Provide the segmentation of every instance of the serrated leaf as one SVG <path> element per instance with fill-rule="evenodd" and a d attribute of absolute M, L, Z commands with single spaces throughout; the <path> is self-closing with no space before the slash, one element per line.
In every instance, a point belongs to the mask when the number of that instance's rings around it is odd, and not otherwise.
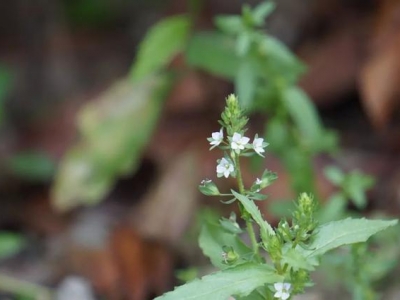
<path fill-rule="evenodd" d="M 310 258 L 304 256 L 301 252 L 296 250 L 297 249 L 290 248 L 283 252 L 282 259 L 282 264 L 288 264 L 292 269 L 296 271 L 300 269 L 302 269 L 312 271 L 315 269 L 315 261 L 311 261 Z"/>
<path fill-rule="evenodd" d="M 348 218 L 344 220 L 335 221 L 319 226 L 316 230 L 316 235 L 313 241 L 309 246 L 309 250 L 306 255 L 310 257 L 324 254 L 328 251 L 344 245 L 362 242 L 364 242 L 373 235 L 389 227 L 397 224 L 398 220 L 391 220 L 389 221 L 381 220 L 354 219 Z"/>
<path fill-rule="evenodd" d="M 115 84 L 95 101 L 88 104 L 80 112 L 78 118 L 78 124 L 81 135 L 81 139 L 66 153 L 59 166 L 52 189 L 53 203 L 58 210 L 66 210 L 81 204 L 91 205 L 99 202 L 113 186 L 118 177 L 135 172 L 139 164 L 143 150 L 151 136 L 157 122 L 162 106 L 161 102 L 170 85 L 169 77 L 149 77 L 142 81 L 132 84 L 127 78 Z"/>
<path fill-rule="evenodd" d="M 261 235 L 265 241 L 269 235 L 275 235 L 275 233 L 273 229 L 269 223 L 263 219 L 263 218 L 259 209 L 255 204 L 254 202 L 249 199 L 245 196 L 238 193 L 233 190 L 231 190 L 232 193 L 238 200 L 243 206 L 248 213 L 250 213 L 253 218 L 260 227 Z"/>
<path fill-rule="evenodd" d="M 232 247 L 236 253 L 237 253 L 242 257 L 248 255 L 252 250 L 245 245 L 237 235 L 227 231 L 222 228 L 220 224 L 211 222 L 207 220 L 203 222 L 199 238 L 199 245 L 202 250 L 204 255 L 210 258 L 212 264 L 220 269 L 224 269 L 230 266 L 223 263 L 222 254 L 224 246 Z"/>
<path fill-rule="evenodd" d="M 141 44 L 134 64 L 130 73 L 130 77 L 134 80 L 140 80 L 164 68 L 177 53 L 183 50 L 187 43 L 190 26 L 190 19 L 186 16 L 183 15 L 179 16 L 175 16 L 164 19 L 157 23 L 149 30 Z"/>
<path fill-rule="evenodd" d="M 221 76 L 229 79 L 233 79 L 237 73 L 239 66 L 239 59 L 235 51 L 233 39 L 221 34 L 210 32 L 203 32 L 195 35 L 190 39 L 186 53 L 186 58 L 188 63 L 193 66 L 198 67 L 215 75 Z"/>
<path fill-rule="evenodd" d="M 195 280 L 182 286 L 178 287 L 173 291 L 156 298 L 154 300 L 211 300 L 225 300 L 232 296 L 247 296 L 258 287 L 267 284 L 271 284 L 282 281 L 283 277 L 276 274 L 272 267 L 265 265 L 259 265 L 248 263 L 250 264 L 244 264 L 209 275 L 205 276 L 199 280 Z"/>

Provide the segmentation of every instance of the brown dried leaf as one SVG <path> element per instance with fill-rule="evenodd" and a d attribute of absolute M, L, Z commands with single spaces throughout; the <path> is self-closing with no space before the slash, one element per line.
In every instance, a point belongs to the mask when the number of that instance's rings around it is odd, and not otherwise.
<path fill-rule="evenodd" d="M 400 3 L 397 1 L 384 1 L 380 12 L 375 34 L 371 42 L 373 47 L 372 52 L 369 58 L 365 63 L 360 75 L 360 90 L 364 106 L 373 125 L 378 128 L 382 128 L 386 126 L 396 109 L 400 107 L 400 25 L 398 21 L 400 14 Z"/>

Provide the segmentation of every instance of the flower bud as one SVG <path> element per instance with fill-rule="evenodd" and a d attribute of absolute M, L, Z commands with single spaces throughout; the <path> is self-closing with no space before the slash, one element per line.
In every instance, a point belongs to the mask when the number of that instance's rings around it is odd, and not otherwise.
<path fill-rule="evenodd" d="M 199 187 L 200 192 L 208 196 L 216 196 L 220 195 L 220 193 L 217 187 L 213 181 L 208 179 L 204 179 L 206 180 L 202 180 L 201 184 Z"/>
<path fill-rule="evenodd" d="M 238 255 L 240 254 L 236 253 L 232 247 L 225 246 L 224 245 L 222 254 L 223 262 L 226 264 L 232 264 L 238 260 L 240 256 Z"/>

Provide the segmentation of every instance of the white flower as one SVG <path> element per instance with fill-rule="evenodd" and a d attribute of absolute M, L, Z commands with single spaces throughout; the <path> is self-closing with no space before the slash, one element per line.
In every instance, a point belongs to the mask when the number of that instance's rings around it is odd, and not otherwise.
<path fill-rule="evenodd" d="M 220 177 L 224 176 L 227 178 L 228 178 L 230 174 L 234 171 L 234 167 L 232 163 L 226 159 L 224 158 L 222 158 L 219 162 L 216 169 L 217 172 L 217 176 Z"/>
<path fill-rule="evenodd" d="M 236 151 L 237 152 L 244 149 L 246 144 L 248 143 L 250 139 L 249 138 L 244 136 L 242 138 L 242 135 L 238 133 L 234 133 L 231 143 L 231 149 Z"/>
<path fill-rule="evenodd" d="M 262 153 L 265 152 L 263 145 L 264 143 L 264 139 L 262 138 L 258 138 L 257 134 L 254 139 L 252 145 L 253 143 L 253 148 L 255 152 L 261 156 L 263 156 Z"/>
<path fill-rule="evenodd" d="M 212 149 L 217 146 L 222 142 L 223 138 L 223 129 L 221 128 L 219 132 L 213 132 L 211 137 L 206 139 L 211 143 L 209 144 L 213 146 L 209 149 Z"/>
<path fill-rule="evenodd" d="M 290 297 L 290 293 L 289 291 L 291 287 L 291 284 L 289 283 L 275 283 L 274 286 L 276 292 L 274 295 L 274 297 L 279 299 L 284 300 L 288 299 Z"/>
<path fill-rule="evenodd" d="M 257 177 L 255 184 L 260 185 L 262 182 L 262 180 L 261 180 L 258 178 Z"/>

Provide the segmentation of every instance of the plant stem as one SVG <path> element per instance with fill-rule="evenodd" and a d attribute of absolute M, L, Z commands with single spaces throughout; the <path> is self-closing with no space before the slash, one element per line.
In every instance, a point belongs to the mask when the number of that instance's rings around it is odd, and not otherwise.
<path fill-rule="evenodd" d="M 52 300 L 53 296 L 51 290 L 36 284 L 22 280 L 14 278 L 4 274 L 0 274 L 0 290 L 6 292 L 11 293 L 17 295 L 22 295 L 26 296 L 31 297 L 36 300 Z"/>
<path fill-rule="evenodd" d="M 259 247 L 254 230 L 252 221 L 250 217 L 247 212 L 246 210 L 245 212 L 245 217 L 244 217 L 246 224 L 247 231 L 250 239 L 255 256 L 259 259 Z M 243 195 L 245 194 L 245 192 L 241 170 L 240 166 L 239 155 L 235 153 L 235 162 L 237 174 L 237 178 L 239 190 L 239 193 Z"/>

